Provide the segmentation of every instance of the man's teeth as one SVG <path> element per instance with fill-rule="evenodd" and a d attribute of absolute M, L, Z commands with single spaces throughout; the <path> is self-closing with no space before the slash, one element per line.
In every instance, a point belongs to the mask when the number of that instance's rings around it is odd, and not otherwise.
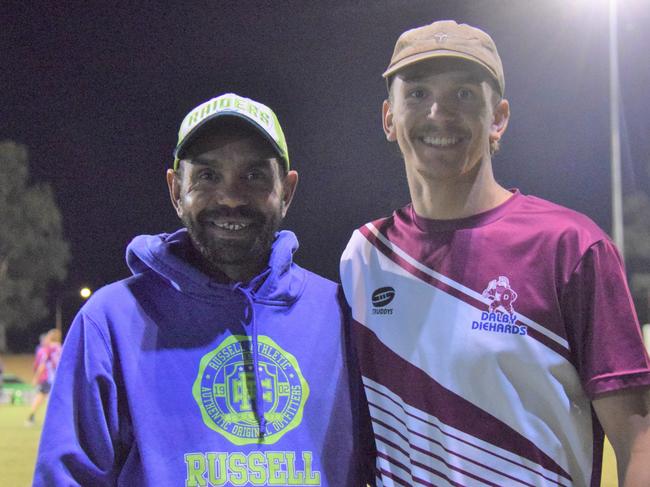
<path fill-rule="evenodd" d="M 223 223 L 214 223 L 217 227 L 231 231 L 236 231 L 241 230 L 248 227 L 251 224 L 245 223 L 234 223 L 227 222 Z"/>
<path fill-rule="evenodd" d="M 448 136 L 443 137 L 439 136 L 436 137 L 426 136 L 422 138 L 423 142 L 429 145 L 440 147 L 444 147 L 452 145 L 458 143 L 459 139 L 458 137 Z"/>

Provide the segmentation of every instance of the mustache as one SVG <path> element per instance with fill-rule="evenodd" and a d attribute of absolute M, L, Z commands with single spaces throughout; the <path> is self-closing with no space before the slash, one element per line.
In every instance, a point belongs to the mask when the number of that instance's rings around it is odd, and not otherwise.
<path fill-rule="evenodd" d="M 428 123 L 430 124 L 423 125 L 417 128 L 416 133 L 420 136 L 430 136 L 443 135 L 451 133 L 455 133 L 459 135 L 464 136 L 468 134 L 466 128 L 462 127 L 457 124 L 453 123 L 441 124 L 436 124 Z"/>
<path fill-rule="evenodd" d="M 212 208 L 204 210 L 200 212 L 197 219 L 200 221 L 211 220 L 217 218 L 226 218 L 230 217 L 235 218 L 245 218 L 259 222 L 264 221 L 265 217 L 261 212 L 249 206 L 241 206 L 233 208 L 226 206 L 217 206 Z"/>

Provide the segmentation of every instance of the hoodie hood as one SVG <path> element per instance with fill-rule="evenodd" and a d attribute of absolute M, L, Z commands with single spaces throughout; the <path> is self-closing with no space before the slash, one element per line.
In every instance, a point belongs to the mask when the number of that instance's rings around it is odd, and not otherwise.
<path fill-rule="evenodd" d="M 292 304 L 302 293 L 306 278 L 305 271 L 293 262 L 293 254 L 298 248 L 298 242 L 294 233 L 286 230 L 278 232 L 274 241 L 268 265 L 260 274 L 247 283 L 236 283 L 224 284 L 218 282 L 182 258 L 187 254 L 192 246 L 187 229 L 181 229 L 171 234 L 143 235 L 134 238 L 127 248 L 126 261 L 129 268 L 134 275 L 152 271 L 170 283 L 174 288 L 183 293 L 199 299 L 213 299 L 217 296 L 224 297 L 230 296 L 235 288 L 245 290 L 256 301 L 271 304 Z"/>

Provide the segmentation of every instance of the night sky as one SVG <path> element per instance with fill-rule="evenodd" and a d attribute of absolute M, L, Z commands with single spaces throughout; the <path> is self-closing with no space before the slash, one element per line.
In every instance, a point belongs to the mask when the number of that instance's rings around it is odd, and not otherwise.
<path fill-rule="evenodd" d="M 123 258 L 126 245 L 135 235 L 175 230 L 179 225 L 168 196 L 163 172 L 170 166 L 180 120 L 197 104 L 228 90 L 266 103 L 277 112 L 287 138 L 292 164 L 302 177 L 285 226 L 297 232 L 302 246 L 295 259 L 302 265 L 337 280 L 338 258 L 354 228 L 409 202 L 399 151 L 384 139 L 379 111 L 386 92 L 381 74 L 387 65 L 396 39 L 403 30 L 448 17 L 484 28 L 495 40 L 505 67 L 506 93 L 513 114 L 501 150 L 494 162 L 497 179 L 507 187 L 514 187 L 586 213 L 608 232 L 611 226 L 610 207 L 607 1 L 442 0 L 319 1 L 179 2 L 173 8 L 158 2 L 4 2 L 0 18 L 1 71 L 0 138 L 21 142 L 29 147 L 33 180 L 51 182 L 63 213 L 65 236 L 71 244 L 72 258 L 65 290 L 87 285 L 94 289 L 129 274 Z M 623 134 L 624 182 L 626 190 L 649 188 L 650 128 L 650 62 L 648 58 L 650 8 L 644 0 L 620 2 L 620 56 L 624 113 Z M 66 302 L 65 319 L 69 322 L 79 304 L 73 297 Z M 51 327 L 53 317 L 40 328 Z"/>

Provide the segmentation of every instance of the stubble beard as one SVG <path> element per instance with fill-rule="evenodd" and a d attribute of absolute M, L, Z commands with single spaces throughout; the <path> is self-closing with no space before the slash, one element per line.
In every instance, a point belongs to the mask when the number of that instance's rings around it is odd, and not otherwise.
<path fill-rule="evenodd" d="M 257 232 L 250 238 L 241 240 L 217 238 L 210 234 L 205 217 L 200 213 L 195 220 L 185 214 L 181 219 L 188 232 L 191 242 L 200 255 L 208 273 L 225 273 L 226 268 L 240 267 L 247 268 L 264 267 L 268 261 L 271 249 L 282 220 L 281 213 L 274 214 L 269 217 L 255 212 L 255 225 Z"/>

